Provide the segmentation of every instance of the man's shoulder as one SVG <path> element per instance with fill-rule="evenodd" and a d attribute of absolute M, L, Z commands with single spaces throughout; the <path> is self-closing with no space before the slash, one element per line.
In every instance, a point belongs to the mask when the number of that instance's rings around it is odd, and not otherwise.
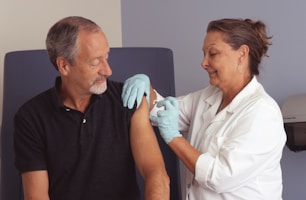
<path fill-rule="evenodd" d="M 52 97 L 52 88 L 50 88 L 33 96 L 24 102 L 19 108 L 19 110 L 22 109 L 27 109 L 25 110 L 33 109 L 37 109 L 35 108 L 42 106 L 40 105 L 45 105 L 46 101 L 51 101 Z"/>
<path fill-rule="evenodd" d="M 106 94 L 111 96 L 115 98 L 119 98 L 121 101 L 121 96 L 123 85 L 123 83 L 121 82 L 116 81 L 108 79 L 107 82 L 107 87 Z"/>
<path fill-rule="evenodd" d="M 107 82 L 107 89 L 105 93 L 106 94 L 101 94 L 103 95 L 101 96 L 106 95 L 108 101 L 111 101 L 111 105 L 109 106 L 116 106 L 116 108 L 120 108 L 123 112 L 127 111 L 129 113 L 134 113 L 135 109 L 136 108 L 130 109 L 126 108 L 128 107 L 123 107 L 122 95 L 123 83 L 121 82 L 108 79 Z"/>
<path fill-rule="evenodd" d="M 108 87 L 122 89 L 123 85 L 123 83 L 115 80 L 109 79 L 108 78 L 107 83 Z"/>

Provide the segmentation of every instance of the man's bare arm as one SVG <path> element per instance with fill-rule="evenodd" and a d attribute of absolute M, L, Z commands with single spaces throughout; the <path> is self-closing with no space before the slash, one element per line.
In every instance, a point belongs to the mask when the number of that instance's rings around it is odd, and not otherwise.
<path fill-rule="evenodd" d="M 145 182 L 145 200 L 166 200 L 170 199 L 170 183 L 169 178 L 166 171 L 165 166 L 161 152 L 158 143 L 156 136 L 150 122 L 149 117 L 149 111 L 146 99 L 144 97 L 140 106 L 135 112 L 132 118 L 131 123 L 130 137 L 132 150 L 136 164 Z"/>
<path fill-rule="evenodd" d="M 38 171 L 34 171 L 22 173 L 22 179 L 24 194 L 24 199 L 27 200 L 50 200 L 48 192 L 48 186 L 49 188 L 48 179 L 48 174 L 46 170 L 42 170 Z"/>
<path fill-rule="evenodd" d="M 154 106 L 154 102 L 157 98 L 156 92 L 155 91 L 152 86 L 151 84 L 150 86 L 150 112 L 152 110 Z"/>

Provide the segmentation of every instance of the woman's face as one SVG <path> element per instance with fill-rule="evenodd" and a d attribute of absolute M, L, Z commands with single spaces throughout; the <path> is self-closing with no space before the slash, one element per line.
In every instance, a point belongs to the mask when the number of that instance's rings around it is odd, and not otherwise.
<path fill-rule="evenodd" d="M 226 88 L 235 85 L 236 77 L 240 75 L 239 71 L 241 67 L 239 61 L 239 50 L 233 50 L 229 44 L 225 43 L 223 39 L 224 37 L 221 32 L 214 31 L 212 32 L 208 32 L 204 40 L 203 49 L 204 57 L 202 61 L 201 66 L 207 71 L 210 78 L 210 84 L 214 85 L 218 87 L 222 90 Z"/>

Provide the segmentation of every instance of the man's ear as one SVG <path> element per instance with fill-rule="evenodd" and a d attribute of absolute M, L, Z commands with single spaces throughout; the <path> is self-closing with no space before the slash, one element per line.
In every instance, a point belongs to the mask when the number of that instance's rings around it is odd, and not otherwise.
<path fill-rule="evenodd" d="M 69 67 L 70 65 L 68 61 L 63 57 L 57 57 L 56 61 L 58 69 L 58 72 L 59 70 L 60 74 L 65 75 L 67 75 L 67 74 L 69 71 Z"/>

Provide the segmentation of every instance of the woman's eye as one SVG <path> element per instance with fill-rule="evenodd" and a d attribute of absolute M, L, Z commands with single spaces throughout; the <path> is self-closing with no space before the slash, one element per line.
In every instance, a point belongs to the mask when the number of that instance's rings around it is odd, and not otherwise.
<path fill-rule="evenodd" d="M 208 55 L 212 56 L 218 54 L 214 51 L 208 53 L 210 54 Z"/>
<path fill-rule="evenodd" d="M 212 52 L 208 54 L 210 55 L 208 56 L 213 57 L 217 55 L 217 53 L 213 52 Z"/>

